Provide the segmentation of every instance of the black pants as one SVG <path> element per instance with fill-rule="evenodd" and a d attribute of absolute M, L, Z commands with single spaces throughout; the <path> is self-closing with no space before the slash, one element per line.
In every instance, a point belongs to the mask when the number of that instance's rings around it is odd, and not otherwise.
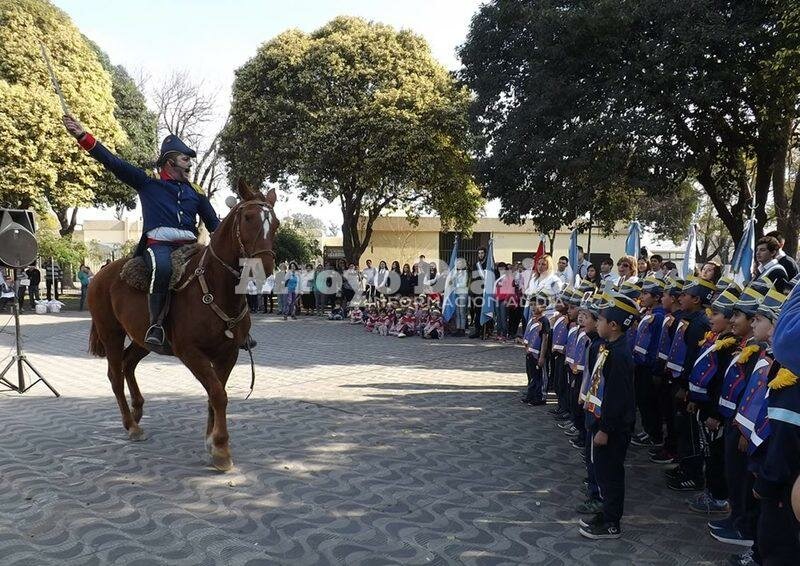
<path fill-rule="evenodd" d="M 763 499 L 759 501 L 759 515 L 757 523 L 757 537 L 756 541 L 757 551 L 761 559 L 760 565 L 769 566 L 779 566 L 796 564 L 800 553 L 800 543 L 798 543 L 798 522 L 792 510 L 788 491 L 777 499 Z"/>
<path fill-rule="evenodd" d="M 263 312 L 271 314 L 274 312 L 274 291 L 269 293 L 263 293 Z"/>
<path fill-rule="evenodd" d="M 258 295 L 253 295 L 247 294 L 247 301 L 250 312 L 253 313 L 257 312 L 258 308 Z"/>
<path fill-rule="evenodd" d="M 559 352 L 552 352 L 549 366 L 552 368 L 553 380 L 558 403 L 558 408 L 565 411 L 569 410 L 569 394 L 566 381 L 566 373 L 567 369 L 564 363 L 564 354 Z"/>
<path fill-rule="evenodd" d="M 39 288 L 37 284 L 36 286 L 29 286 L 29 292 L 30 306 L 33 310 L 35 307 L 35 301 L 40 300 Z"/>
<path fill-rule="evenodd" d="M 580 388 L 582 383 L 582 374 L 576 374 L 566 367 L 569 392 L 569 396 L 570 410 L 575 428 L 581 432 L 585 432 L 585 417 L 583 407 L 579 401 Z"/>
<path fill-rule="evenodd" d="M 542 390 L 543 386 L 542 375 L 543 370 L 537 366 L 538 357 L 529 352 L 526 355 L 526 370 L 528 381 L 528 383 L 526 399 L 530 401 L 540 401 L 542 398 Z"/>
<path fill-rule="evenodd" d="M 507 329 L 509 338 L 515 338 L 517 335 L 522 317 L 522 308 L 518 306 L 507 306 L 508 322 L 508 327 Z"/>
<path fill-rule="evenodd" d="M 653 379 L 653 373 L 652 368 L 644 365 L 635 365 L 634 382 L 637 407 L 639 411 L 643 430 L 654 442 L 659 443 L 663 437 L 663 431 L 659 417 L 659 413 L 657 405 L 657 391 Z"/>
<path fill-rule="evenodd" d="M 740 434 L 735 424 L 726 422 L 724 434 L 724 461 L 726 482 L 729 490 L 729 501 L 731 508 L 731 518 L 735 527 L 748 538 L 754 538 L 757 518 L 757 508 L 752 492 L 754 482 L 752 474 L 748 470 L 748 458 L 746 453 L 739 451 L 738 444 Z"/>
<path fill-rule="evenodd" d="M 629 433 L 616 432 L 608 434 L 608 443 L 604 446 L 593 446 L 591 452 L 595 475 L 603 503 L 603 514 L 606 524 L 618 525 L 623 515 L 625 491 L 625 472 L 624 463 L 630 439 Z"/>
<path fill-rule="evenodd" d="M 662 375 L 660 378 L 660 384 L 658 388 L 658 403 L 660 416 L 666 425 L 666 435 L 664 438 L 664 449 L 671 453 L 677 453 L 677 447 L 678 443 L 675 425 L 675 409 L 674 396 L 677 389 L 675 385 L 667 377 Z"/>
<path fill-rule="evenodd" d="M 691 414 L 686 411 L 684 407 L 680 407 L 676 414 L 678 418 L 676 424 L 679 428 L 679 454 L 681 457 L 680 465 L 686 474 L 687 478 L 692 479 L 702 485 L 704 478 L 703 471 L 704 455 L 702 450 L 700 441 L 701 427 L 696 414 Z"/>
<path fill-rule="evenodd" d="M 54 281 L 46 280 L 46 296 L 48 301 L 50 301 L 52 297 L 51 294 L 51 285 L 55 296 L 55 300 L 59 300 L 60 293 L 59 292 L 59 283 L 57 280 L 53 282 Z"/>
<path fill-rule="evenodd" d="M 705 451 L 705 480 L 706 486 L 712 498 L 719 500 L 723 500 L 728 499 L 729 495 L 728 486 L 725 479 L 724 460 L 725 443 L 724 436 L 718 432 L 716 436 L 708 437 L 714 433 L 709 431 L 706 435 L 705 426 L 700 431 L 707 436 L 707 447 Z"/>
<path fill-rule="evenodd" d="M 472 334 L 478 335 L 482 334 L 483 329 L 480 321 L 481 307 L 476 305 L 477 296 L 470 295 L 470 316 L 474 329 Z"/>

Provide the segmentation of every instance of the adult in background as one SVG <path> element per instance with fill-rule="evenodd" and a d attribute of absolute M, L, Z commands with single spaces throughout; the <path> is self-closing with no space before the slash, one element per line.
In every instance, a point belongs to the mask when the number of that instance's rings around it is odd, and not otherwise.
<path fill-rule="evenodd" d="M 552 257 L 548 254 L 544 254 L 539 260 L 537 264 L 536 274 L 531 280 L 525 293 L 530 301 L 542 289 L 547 289 L 549 292 L 549 296 L 558 296 L 564 286 L 563 282 L 556 272 Z"/>
<path fill-rule="evenodd" d="M 41 273 L 35 264 L 28 267 L 25 272 L 30 282 L 28 289 L 31 309 L 35 309 L 35 305 L 36 301 L 40 300 L 40 295 L 39 288 L 41 281 Z"/>
<path fill-rule="evenodd" d="M 19 312 L 24 312 L 24 299 L 27 292 L 30 281 L 24 270 L 16 270 L 17 284 L 17 295 L 19 307 Z"/>
<path fill-rule="evenodd" d="M 704 263 L 700 270 L 699 274 L 700 278 L 710 281 L 716 284 L 721 277 L 722 273 L 722 266 L 718 263 L 713 261 L 709 261 Z"/>
<path fill-rule="evenodd" d="M 7 313 L 8 305 L 13 303 L 15 296 L 14 284 L 9 275 L 4 275 L 3 280 L 0 284 L 0 312 Z"/>
<path fill-rule="evenodd" d="M 342 302 L 344 309 L 343 316 L 347 316 L 348 311 L 352 307 L 351 303 L 356 295 L 356 291 L 360 289 L 360 284 L 359 273 L 354 263 L 349 263 L 347 270 L 343 273 L 342 290 Z"/>
<path fill-rule="evenodd" d="M 455 299 L 455 323 L 456 329 L 454 336 L 461 337 L 465 336 L 467 325 L 467 316 L 469 300 L 469 275 L 466 262 L 463 258 L 456 259 L 456 269 L 448 273 L 448 280 L 447 285 L 454 289 Z"/>
<path fill-rule="evenodd" d="M 778 241 L 780 248 L 777 257 L 778 261 L 784 268 L 787 274 L 787 278 L 790 280 L 794 278 L 798 273 L 798 265 L 794 258 L 791 257 L 786 254 L 783 249 L 785 244 L 785 238 L 782 233 L 776 230 L 769 233 L 765 236 L 773 237 Z"/>
<path fill-rule="evenodd" d="M 499 274 L 495 284 L 495 296 L 496 300 L 495 317 L 496 340 L 505 341 L 508 337 L 508 311 L 509 301 L 513 299 L 515 295 L 513 281 L 513 274 L 508 270 L 505 262 L 498 262 L 497 269 Z"/>
<path fill-rule="evenodd" d="M 619 278 L 617 284 L 618 289 L 625 281 L 630 281 L 635 282 L 638 278 L 638 265 L 637 261 L 634 257 L 626 255 L 620 258 L 617 263 L 617 267 Z"/>
<path fill-rule="evenodd" d="M 639 276 L 643 279 L 651 274 L 649 272 L 650 266 L 649 260 L 641 256 L 637 261 L 637 269 Z"/>
<path fill-rule="evenodd" d="M 568 274 L 567 269 L 569 262 L 568 258 L 566 256 L 562 256 L 558 259 L 556 275 L 562 280 L 565 286 L 569 283 L 568 278 Z M 588 268 L 587 271 L 588 274 Z"/>
<path fill-rule="evenodd" d="M 312 289 L 314 296 L 314 302 L 315 312 L 318 316 L 322 316 L 324 314 L 325 300 L 325 277 L 323 273 L 323 268 L 321 264 L 317 264 L 313 274 L 312 285 Z"/>
<path fill-rule="evenodd" d="M 78 271 L 77 276 L 81 286 L 80 293 L 79 310 L 83 311 L 87 295 L 90 278 L 89 272 L 89 268 L 85 265 L 81 264 Z"/>
<path fill-rule="evenodd" d="M 376 293 L 385 298 L 387 293 L 389 278 L 390 278 L 389 271 L 386 261 L 380 260 L 373 283 Z"/>
<path fill-rule="evenodd" d="M 480 297 L 482 299 L 487 264 L 486 251 L 486 247 L 480 247 L 477 252 L 477 259 L 472 266 L 471 282 L 469 288 L 470 310 L 470 316 L 473 326 L 473 330 L 469 337 L 474 339 L 481 336 L 483 329 L 480 321 L 481 305 L 482 301 L 476 300 Z"/>
<path fill-rule="evenodd" d="M 658 254 L 653 254 L 650 258 L 649 262 L 650 266 L 650 270 L 653 276 L 660 276 L 663 261 L 663 257 Z"/>
<path fill-rule="evenodd" d="M 776 238 L 769 236 L 765 236 L 758 240 L 755 251 L 755 256 L 757 263 L 754 276 L 757 278 L 767 277 L 777 288 L 781 288 L 788 279 L 788 273 L 778 259 L 778 255 L 781 250 L 779 242 Z"/>
<path fill-rule="evenodd" d="M 587 269 L 587 275 L 586 279 L 597 287 L 601 287 L 600 273 L 597 267 L 593 264 Z"/>
<path fill-rule="evenodd" d="M 300 275 L 300 286 L 301 310 L 305 310 L 305 315 L 311 315 L 314 308 L 313 279 L 315 275 L 312 264 L 306 264 Z"/>
<path fill-rule="evenodd" d="M 292 319 L 296 319 L 297 292 L 300 284 L 298 264 L 292 260 L 288 265 L 288 270 L 286 274 L 285 285 L 285 290 L 283 316 L 283 320 L 287 320 L 287 316 L 291 316 Z"/>
<path fill-rule="evenodd" d="M 262 287 L 261 291 L 263 303 L 263 308 L 262 312 L 265 314 L 273 314 L 274 310 L 274 298 L 275 276 L 273 271 L 266 279 Z"/>
<path fill-rule="evenodd" d="M 428 274 L 423 281 L 423 285 L 430 305 L 440 303 L 441 295 L 440 283 L 441 275 L 438 271 L 435 263 L 428 264 Z"/>
<path fill-rule="evenodd" d="M 46 296 L 48 301 L 52 300 L 51 289 L 52 289 L 55 300 L 59 300 L 59 290 L 63 275 L 61 268 L 56 260 L 52 260 L 46 263 L 45 272 Z"/>
<path fill-rule="evenodd" d="M 401 279 L 402 275 L 400 266 L 399 262 L 396 260 L 392 262 L 389 275 L 389 282 L 387 286 L 389 287 L 389 296 L 396 297 L 400 295 L 400 291 Z"/>
<path fill-rule="evenodd" d="M 400 278 L 400 295 L 404 298 L 410 298 L 414 296 L 414 287 L 416 283 L 416 277 L 413 273 L 409 264 L 405 263 L 402 268 Z"/>
<path fill-rule="evenodd" d="M 609 284 L 616 286 L 619 282 L 619 277 L 613 273 L 614 261 L 612 258 L 605 258 L 601 261 L 600 268 L 600 284 L 603 289 Z"/>
<path fill-rule="evenodd" d="M 375 285 L 374 285 L 376 270 L 372 265 L 372 261 L 368 258 L 365 263 L 366 265 L 362 272 L 362 276 L 365 282 L 365 290 L 366 300 L 371 303 L 374 300 L 375 292 Z"/>
<path fill-rule="evenodd" d="M 589 260 L 584 256 L 584 251 L 582 246 L 577 246 L 578 256 L 578 268 L 577 272 L 580 276 L 582 280 L 586 278 L 588 269 L 591 264 Z"/>

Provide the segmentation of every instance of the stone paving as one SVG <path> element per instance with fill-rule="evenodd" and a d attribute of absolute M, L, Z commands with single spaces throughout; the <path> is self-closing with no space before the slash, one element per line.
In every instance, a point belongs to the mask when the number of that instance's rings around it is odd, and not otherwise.
<path fill-rule="evenodd" d="M 647 462 L 641 449 L 632 448 L 627 464 L 628 488 L 622 540 L 591 542 L 578 535 L 573 507 L 582 499 L 583 464 L 542 408 L 531 408 L 517 402 L 526 377 L 520 348 L 455 338 L 436 342 L 378 337 L 346 323 L 307 318 L 287 322 L 262 316 L 255 321 L 257 380 L 255 393 L 248 401 L 249 367 L 243 353 L 229 383 L 229 419 L 235 471 L 222 475 L 209 468 L 203 441 L 206 413 L 204 392 L 188 371 L 170 358 L 150 356 L 139 365 L 138 378 L 145 397 L 145 442 L 128 442 L 105 373 L 105 362 L 86 355 L 88 317 L 79 313 L 23 316 L 26 349 L 32 362 L 63 395 L 57 400 L 40 384 L 26 395 L 0 394 L 0 565 L 99 565 L 444 564 L 718 564 L 736 549 L 715 542 L 705 531 L 706 517 L 690 514 L 682 502 L 686 495 L 665 489 L 660 468 Z M 0 358 L 10 352 L 11 338 L 8 327 L 0 337 Z"/>

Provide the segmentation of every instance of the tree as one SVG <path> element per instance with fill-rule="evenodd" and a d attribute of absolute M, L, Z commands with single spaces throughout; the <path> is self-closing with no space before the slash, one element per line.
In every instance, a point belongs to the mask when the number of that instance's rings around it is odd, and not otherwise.
<path fill-rule="evenodd" d="M 779 0 L 740 2 L 717 0 L 542 0 L 527 2 L 496 0 L 484 5 L 473 20 L 467 41 L 460 51 L 464 67 L 460 75 L 476 93 L 472 122 L 479 144 L 480 170 L 490 196 L 498 196 L 509 209 L 504 215 L 513 221 L 528 214 L 568 221 L 588 212 L 601 223 L 635 216 L 642 211 L 641 202 L 660 202 L 686 212 L 685 202 L 674 200 L 687 180 L 697 180 L 733 239 L 738 240 L 751 205 L 755 200 L 758 231 L 766 222 L 765 208 L 782 141 L 786 139 L 785 121 L 797 115 L 798 90 L 793 86 L 799 67 L 781 67 L 790 77 L 786 80 L 773 70 L 783 52 L 796 53 L 800 35 L 788 33 Z"/>
<path fill-rule="evenodd" d="M 156 134 L 157 116 L 148 109 L 145 97 L 139 86 L 122 66 L 114 66 L 107 55 L 95 44 L 87 39 L 94 50 L 99 61 L 112 80 L 112 94 L 115 103 L 114 116 L 122 127 L 127 137 L 127 142 L 117 148 L 118 155 L 125 160 L 145 170 L 152 169 L 156 151 L 157 139 Z M 114 207 L 117 219 L 121 219 L 124 210 L 136 208 L 136 192 L 106 170 L 101 181 L 103 192 L 95 191 L 94 205 Z"/>
<path fill-rule="evenodd" d="M 483 201 L 473 178 L 468 150 L 468 90 L 457 87 L 448 72 L 434 60 L 424 40 L 410 32 L 356 18 L 338 17 L 310 35 L 293 29 L 262 45 L 257 54 L 236 72 L 230 118 L 222 137 L 222 151 L 232 171 L 258 185 L 268 181 L 299 193 L 300 198 L 310 203 L 338 201 L 342 212 L 343 249 L 348 261 L 357 262 L 369 242 L 376 218 L 390 211 L 402 211 L 412 219 L 425 212 L 438 212 L 444 224 L 468 232 Z"/>
<path fill-rule="evenodd" d="M 291 226 L 308 238 L 314 239 L 318 239 L 329 234 L 330 226 L 326 225 L 324 221 L 314 215 L 306 213 L 295 213 L 281 220 L 281 227 Z"/>
<path fill-rule="evenodd" d="M 74 215 L 63 213 L 71 207 L 90 206 L 101 189 L 102 169 L 75 142 L 66 132 L 61 122 L 62 111 L 52 87 L 47 69 L 41 55 L 40 42 L 47 47 L 66 100 L 77 117 L 112 149 L 125 143 L 125 134 L 115 117 L 111 80 L 88 43 L 63 12 L 43 0 L 0 0 L 0 135 L 5 140 L 0 149 L 0 203 L 27 208 L 33 206 L 43 210 L 49 206 L 58 213 L 62 234 L 69 234 L 74 227 Z"/>
<path fill-rule="evenodd" d="M 304 234 L 292 225 L 286 225 L 282 224 L 277 234 L 275 244 L 276 258 L 278 262 L 296 261 L 300 264 L 310 263 L 315 257 L 321 254 L 318 240 L 311 238 Z"/>
<path fill-rule="evenodd" d="M 216 94 L 208 92 L 202 81 L 194 82 L 186 71 L 173 73 L 154 89 L 152 93 L 157 111 L 158 130 L 162 137 L 171 134 L 179 137 L 197 152 L 196 164 L 193 168 L 191 180 L 203 188 L 209 199 L 223 186 L 227 172 L 218 150 L 221 130 L 214 130 L 213 125 L 216 118 Z"/>

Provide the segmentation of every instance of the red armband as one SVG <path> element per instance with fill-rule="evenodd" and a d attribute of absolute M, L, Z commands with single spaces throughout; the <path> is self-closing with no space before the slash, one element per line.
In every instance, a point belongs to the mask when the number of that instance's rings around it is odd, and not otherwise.
<path fill-rule="evenodd" d="M 88 151 L 92 150 L 96 144 L 96 140 L 90 133 L 86 132 L 81 136 L 78 140 L 79 145 L 84 149 Z"/>

